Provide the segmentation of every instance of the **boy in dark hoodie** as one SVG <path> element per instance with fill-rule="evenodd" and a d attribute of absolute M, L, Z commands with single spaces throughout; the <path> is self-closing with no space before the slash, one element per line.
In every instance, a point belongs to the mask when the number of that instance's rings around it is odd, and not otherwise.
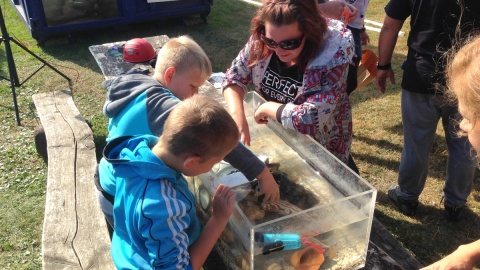
<path fill-rule="evenodd" d="M 183 175 L 192 176 L 208 172 L 215 164 L 219 162 L 238 144 L 239 132 L 234 121 L 226 110 L 217 102 L 200 94 L 186 99 L 172 110 L 165 124 L 165 129 L 159 138 L 149 135 L 119 137 L 109 142 L 104 151 L 104 156 L 108 162 L 109 171 L 116 180 L 116 190 L 114 206 L 115 229 L 112 240 L 111 253 L 117 269 L 200 269 L 221 233 L 224 229 L 234 208 L 235 196 L 228 186 L 219 185 L 213 198 L 213 209 L 211 218 L 202 230 L 194 205 L 194 196 L 188 188 L 188 184 Z"/>
<path fill-rule="evenodd" d="M 158 53 L 154 74 L 150 76 L 143 74 L 137 70 L 133 70 L 116 78 L 102 83 L 107 90 L 107 98 L 104 108 L 104 113 L 109 119 L 107 143 L 118 137 L 129 135 L 142 135 L 147 134 L 158 136 L 164 132 L 164 124 L 172 109 L 185 99 L 197 93 L 200 87 L 208 79 L 212 72 L 211 63 L 205 53 L 197 43 L 187 36 L 181 36 L 169 40 Z M 238 143 L 236 147 L 226 156 L 225 160 L 244 174 L 248 180 L 259 179 L 260 195 L 264 193 L 266 202 L 277 201 L 280 197 L 278 186 L 269 170 L 261 160 L 242 144 Z M 112 203 L 115 195 L 116 178 L 111 178 L 107 162 L 103 158 L 99 165 L 99 175 L 96 179 L 99 203 L 111 228 L 114 228 Z"/>

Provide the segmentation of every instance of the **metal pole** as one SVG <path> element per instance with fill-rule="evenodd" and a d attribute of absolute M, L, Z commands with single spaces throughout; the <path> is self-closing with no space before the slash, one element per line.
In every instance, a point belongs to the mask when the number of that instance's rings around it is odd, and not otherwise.
<path fill-rule="evenodd" d="M 13 98 L 15 113 L 17 125 L 21 126 L 20 120 L 17 101 L 16 96 L 15 87 L 20 85 L 12 53 L 10 45 L 10 40 L 11 38 L 8 33 L 6 28 L 2 10 L 0 5 L 0 27 L 2 35 L 1 40 L 5 45 L 5 51 L 7 59 L 11 87 Z"/>

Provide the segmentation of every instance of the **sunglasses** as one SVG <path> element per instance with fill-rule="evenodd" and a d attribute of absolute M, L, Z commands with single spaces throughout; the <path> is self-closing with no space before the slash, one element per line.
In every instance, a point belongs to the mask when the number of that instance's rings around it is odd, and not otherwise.
<path fill-rule="evenodd" d="M 304 35 L 297 39 L 291 39 L 282 41 L 278 43 L 273 40 L 268 38 L 263 34 L 261 34 L 261 39 L 265 44 L 265 45 L 271 49 L 275 49 L 279 46 L 281 48 L 285 50 L 294 50 L 300 47 L 301 44 L 304 37 Z"/>

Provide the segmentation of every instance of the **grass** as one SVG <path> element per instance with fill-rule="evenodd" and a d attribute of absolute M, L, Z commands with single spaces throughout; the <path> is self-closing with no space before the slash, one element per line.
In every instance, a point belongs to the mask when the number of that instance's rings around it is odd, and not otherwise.
<path fill-rule="evenodd" d="M 354 119 L 354 134 L 353 153 L 362 176 L 378 189 L 375 215 L 400 242 L 424 265 L 430 264 L 454 250 L 457 246 L 480 238 L 480 231 L 478 226 L 480 211 L 480 182 L 477 178 L 468 202 L 469 212 L 466 221 L 453 224 L 444 219 L 440 201 L 445 175 L 445 165 L 447 153 L 442 128 L 438 128 L 436 146 L 431 157 L 427 185 L 420 198 L 422 205 L 416 217 L 412 218 L 400 214 L 389 201 L 385 193 L 388 186 L 396 180 L 401 151 L 403 146 L 402 125 L 400 114 L 400 93 L 401 71 L 399 66 L 407 51 L 406 43 L 409 27 L 407 23 L 402 30 L 406 32 L 405 36 L 399 37 L 393 63 L 398 83 L 390 86 L 383 95 L 372 84 L 351 95 Z M 211 59 L 214 72 L 225 71 L 247 40 L 249 21 L 256 8 L 241 1 L 225 0 L 215 0 L 207 24 L 180 25 L 174 20 L 161 23 L 144 23 L 118 29 L 99 30 L 75 34 L 76 41 L 67 45 L 38 46 L 7 0 L 1 3 L 9 34 L 72 79 L 74 100 L 81 113 L 92 125 L 98 152 L 103 148 L 106 134 L 107 120 L 101 113 L 105 92 L 100 85 L 104 77 L 87 48 L 92 45 L 144 36 L 189 34 L 203 47 Z M 47 68 L 43 68 L 40 72 L 16 89 L 22 126 L 16 126 L 11 90 L 8 81 L 0 81 L 0 173 L 0 269 L 41 269 L 41 238 L 47 174 L 47 167 L 36 153 L 33 136 L 38 121 L 31 97 L 34 93 L 68 88 L 67 81 Z M 21 82 L 42 65 L 12 43 L 16 66 Z M 383 21 L 386 0 L 371 0 L 367 18 L 379 22 Z M 0 48 L 0 76 L 8 76 L 3 44 Z M 370 31 L 371 43 L 368 47 L 377 53 L 378 33 Z"/>

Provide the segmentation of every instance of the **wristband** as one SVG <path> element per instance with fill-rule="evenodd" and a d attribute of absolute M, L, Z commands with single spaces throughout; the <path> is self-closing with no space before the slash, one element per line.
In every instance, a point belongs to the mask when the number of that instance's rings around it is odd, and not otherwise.
<path fill-rule="evenodd" d="M 325 0 L 318 0 L 318 3 L 321 4 L 325 3 L 327 1 Z"/>
<path fill-rule="evenodd" d="M 379 70 L 386 70 L 391 69 L 391 63 L 388 63 L 384 65 L 379 65 L 379 64 L 377 61 L 376 68 Z"/>
<path fill-rule="evenodd" d="M 360 29 L 360 33 L 362 33 L 366 31 L 366 28 L 364 27 Z"/>

